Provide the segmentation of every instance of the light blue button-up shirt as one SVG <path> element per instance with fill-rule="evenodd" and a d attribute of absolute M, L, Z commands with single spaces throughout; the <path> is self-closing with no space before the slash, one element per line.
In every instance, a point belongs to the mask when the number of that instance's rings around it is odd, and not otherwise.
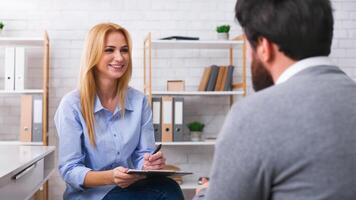
<path fill-rule="evenodd" d="M 153 152 L 154 146 L 154 133 L 152 121 L 152 113 L 146 97 L 140 92 L 132 88 L 128 88 L 125 106 L 125 116 L 121 118 L 120 109 L 118 106 L 113 113 L 103 107 L 98 96 L 95 100 L 94 111 L 95 122 L 94 123 L 96 147 L 91 146 L 86 125 L 81 111 L 79 90 L 73 91 L 64 96 L 57 110 L 54 118 L 59 138 L 59 171 L 67 186 L 66 190 L 63 196 L 66 199 L 75 199 L 98 200 L 103 198 L 115 185 L 110 185 L 91 188 L 84 188 L 83 185 L 85 176 L 88 171 L 92 170 L 96 171 L 109 170 L 119 166 L 137 169 L 141 169 L 143 165 L 143 154 Z"/>

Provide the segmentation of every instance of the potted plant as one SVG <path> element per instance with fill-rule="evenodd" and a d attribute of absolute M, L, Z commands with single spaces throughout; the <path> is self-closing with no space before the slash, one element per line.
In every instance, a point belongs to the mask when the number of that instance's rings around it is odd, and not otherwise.
<path fill-rule="evenodd" d="M 228 24 L 224 25 L 217 26 L 216 30 L 218 35 L 217 34 L 218 39 L 223 40 L 228 40 L 229 38 L 230 25 L 226 25 Z"/>
<path fill-rule="evenodd" d="M 203 129 L 205 125 L 202 123 L 197 121 L 193 121 L 193 122 L 187 124 L 188 129 L 189 128 L 191 136 L 191 141 L 200 141 L 202 140 L 202 136 L 201 138 L 203 131 Z"/>
<path fill-rule="evenodd" d="M 4 24 L 1 20 L 0 22 L 0 34 L 2 32 L 5 25 Z"/>

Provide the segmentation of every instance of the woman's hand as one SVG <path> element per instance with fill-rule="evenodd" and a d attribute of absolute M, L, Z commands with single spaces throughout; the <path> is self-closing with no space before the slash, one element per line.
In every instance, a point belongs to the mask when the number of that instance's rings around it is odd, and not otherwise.
<path fill-rule="evenodd" d="M 147 152 L 144 156 L 144 160 L 143 169 L 146 170 L 156 170 L 163 169 L 165 167 L 165 163 L 166 159 L 164 157 L 162 152 L 160 151 L 152 155 L 148 153 Z"/>
<path fill-rule="evenodd" d="M 133 174 L 127 174 L 128 168 L 120 167 L 113 169 L 113 180 L 116 185 L 122 188 L 125 188 L 129 186 L 139 180 L 143 179 L 144 177 L 145 176 L 141 176 Z"/>

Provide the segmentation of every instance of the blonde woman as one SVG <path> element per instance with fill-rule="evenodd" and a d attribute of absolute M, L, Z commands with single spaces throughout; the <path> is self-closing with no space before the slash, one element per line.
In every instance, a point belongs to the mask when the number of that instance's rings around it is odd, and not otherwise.
<path fill-rule="evenodd" d="M 146 98 L 142 93 L 128 86 L 132 71 L 131 40 L 128 31 L 119 25 L 111 23 L 103 23 L 95 26 L 90 30 L 86 40 L 81 65 L 79 89 L 73 91 L 64 96 L 55 114 L 55 123 L 59 137 L 59 171 L 65 182 L 67 187 L 63 197 L 65 199 L 107 200 L 114 199 L 183 199 L 182 192 L 179 187 L 173 180 L 166 178 L 146 178 L 126 173 L 128 169 L 162 169 L 165 165 L 165 158 L 161 152 L 151 155 L 154 149 L 154 137 L 152 121 L 152 114 Z"/>

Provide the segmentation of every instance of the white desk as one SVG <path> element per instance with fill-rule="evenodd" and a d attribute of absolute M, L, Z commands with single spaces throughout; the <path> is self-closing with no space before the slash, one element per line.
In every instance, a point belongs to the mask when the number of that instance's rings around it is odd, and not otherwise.
<path fill-rule="evenodd" d="M 54 171 L 55 165 L 55 147 L 51 146 L 36 146 L 21 144 L 9 144 L 1 142 L 0 145 L 0 195 L 1 199 L 22 200 L 31 198 L 34 194 L 48 179 Z"/>

